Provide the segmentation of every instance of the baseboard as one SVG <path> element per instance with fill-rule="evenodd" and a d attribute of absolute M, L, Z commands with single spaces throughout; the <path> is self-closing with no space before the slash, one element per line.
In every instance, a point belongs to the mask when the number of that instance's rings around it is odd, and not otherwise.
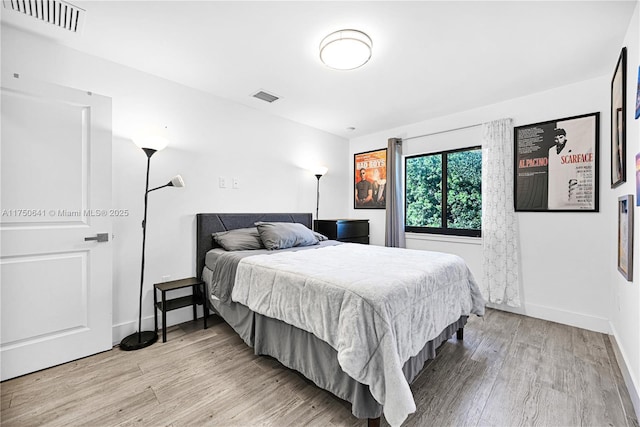
<path fill-rule="evenodd" d="M 121 340 L 127 336 L 138 331 L 138 319 L 121 323 L 112 326 L 112 338 L 114 346 L 120 343 Z M 167 327 L 193 320 L 193 314 L 191 306 L 190 306 L 175 310 L 167 313 Z M 155 330 L 154 315 L 142 317 L 142 331 L 150 331 Z M 198 318 L 202 317 L 202 306 L 197 306 L 197 314 Z M 162 329 L 162 322 L 159 312 L 158 317 L 158 327 Z"/>
<path fill-rule="evenodd" d="M 624 355 L 624 351 L 620 348 L 617 341 L 615 328 L 611 326 L 613 332 L 610 336 L 610 338 L 615 356 L 619 366 L 634 409 L 637 419 L 640 419 L 640 388 L 635 380 L 629 369 L 629 366 Z"/>
<path fill-rule="evenodd" d="M 527 304 L 523 307 L 511 307 L 504 305 L 493 304 L 489 303 L 488 307 L 550 321 L 606 334 L 611 334 L 611 327 L 608 319 L 565 310 L 533 304 Z"/>

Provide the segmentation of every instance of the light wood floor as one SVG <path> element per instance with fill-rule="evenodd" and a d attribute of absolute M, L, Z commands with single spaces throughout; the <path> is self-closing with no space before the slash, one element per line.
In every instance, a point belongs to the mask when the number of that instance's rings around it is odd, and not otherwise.
<path fill-rule="evenodd" d="M 172 327 L 168 331 L 168 342 L 132 352 L 113 350 L 1 383 L 1 425 L 6 426 L 131 426 L 255 426 L 364 426 L 367 422 L 352 417 L 349 406 L 270 358 L 255 356 L 230 328 L 215 317 L 211 317 L 209 330 L 202 330 L 202 320 Z M 403 425 L 410 426 L 639 426 L 635 416 L 607 335 L 490 309 L 484 318 L 471 318 L 466 328 L 464 341 L 450 340 L 441 347 L 437 358 L 429 363 L 412 386 L 418 410 Z"/>

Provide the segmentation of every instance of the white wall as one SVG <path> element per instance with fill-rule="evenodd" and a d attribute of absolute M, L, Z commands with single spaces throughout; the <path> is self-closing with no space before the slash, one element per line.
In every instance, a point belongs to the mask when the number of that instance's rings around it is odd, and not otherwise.
<path fill-rule="evenodd" d="M 609 89 L 608 76 L 592 80 L 438 119 L 358 138 L 351 141 L 351 152 L 375 148 L 392 136 L 407 138 L 476 124 L 506 117 L 513 117 L 515 126 L 600 111 L 601 115 L 600 150 L 600 199 L 600 213 L 518 213 L 521 244 L 523 298 L 526 311 L 538 316 L 600 331 L 608 331 L 608 305 L 601 302 L 609 300 L 609 290 L 605 285 L 608 275 L 602 264 L 592 261 L 610 259 L 610 253 L 603 244 L 607 239 L 606 230 L 607 218 L 615 214 L 615 206 L 608 206 L 602 199 L 608 185 L 608 175 L 602 165 L 608 165 L 605 138 L 608 134 L 608 109 Z M 481 250 L 476 241 L 468 239 L 439 238 L 436 244 L 427 236 L 408 235 L 408 246 L 419 248 L 439 248 L 465 256 L 477 278 L 481 278 Z M 371 215 L 372 243 L 383 244 L 384 211 Z M 465 131 L 448 133 L 449 138 L 457 134 L 469 146 L 477 145 L 482 141 L 468 139 Z M 352 217 L 367 217 L 370 211 L 352 210 Z M 442 246 L 441 240 L 447 240 L 446 246 Z"/>
<path fill-rule="evenodd" d="M 634 210 L 634 267 L 633 282 L 627 282 L 615 267 L 617 261 L 616 254 L 615 238 L 617 231 L 616 221 L 613 217 L 608 220 L 609 247 L 611 256 L 607 266 L 608 276 L 607 284 L 613 297 L 610 301 L 610 322 L 612 332 L 619 349 L 619 362 L 629 370 L 623 369 L 623 375 L 630 391 L 636 412 L 640 417 L 640 223 L 640 207 L 636 206 Z M 640 56 L 640 2 L 638 2 L 623 44 L 627 49 L 627 175 L 627 182 L 615 189 L 606 191 L 606 204 L 615 205 L 619 196 L 632 193 L 637 200 L 636 185 L 636 172 L 635 156 L 640 153 L 640 119 L 635 119 L 635 105 L 638 87 Z"/>
<path fill-rule="evenodd" d="M 352 186 L 354 153 L 385 147 L 388 137 L 406 138 L 459 128 L 508 117 L 513 118 L 516 126 L 600 111 L 600 128 L 599 213 L 518 213 L 521 253 L 521 293 L 523 305 L 519 310 L 502 306 L 498 308 L 614 335 L 622 357 L 621 363 L 636 409 L 640 413 L 637 396 L 640 376 L 640 295 L 639 290 L 640 264 L 638 260 L 640 219 L 637 207 L 635 237 L 636 270 L 634 283 L 626 282 L 617 270 L 617 198 L 623 194 L 635 194 L 635 154 L 640 152 L 639 121 L 634 121 L 639 46 L 638 25 L 640 20 L 638 6 L 624 44 L 628 47 L 628 88 L 627 183 L 615 189 L 610 189 L 610 75 L 499 103 L 445 117 L 400 127 L 352 139 L 350 143 L 349 181 Z M 481 239 L 438 237 L 407 233 L 407 248 L 437 250 L 458 254 L 466 260 L 477 279 L 482 278 Z M 370 218 L 372 244 L 384 245 L 384 210 L 355 210 L 350 202 L 350 218 Z M 434 151 L 442 149 L 442 140 L 447 139 L 451 147 L 479 145 L 480 141 L 468 137 L 468 129 L 437 135 L 422 144 L 427 152 L 427 145 L 432 142 Z M 613 51 L 603 60 L 614 69 L 620 51 Z M 415 155 L 415 141 L 410 139 L 406 144 Z"/>
<path fill-rule="evenodd" d="M 113 300 L 114 344 L 137 329 L 137 319 L 146 156 L 130 139 L 143 123 L 168 126 L 172 145 L 151 157 L 150 186 L 164 185 L 174 174 L 181 174 L 187 184 L 184 189 L 167 188 L 150 194 L 147 232 L 146 275 L 143 306 L 144 328 L 149 330 L 153 324 L 153 303 L 152 284 L 162 281 L 163 275 L 177 279 L 195 275 L 195 213 L 202 212 L 316 212 L 316 178 L 303 167 L 324 164 L 330 169 L 322 181 L 320 214 L 326 217 L 344 217 L 347 211 L 344 201 L 348 192 L 343 183 L 347 180 L 344 158 L 348 156 L 348 143 L 345 139 L 194 90 L 187 87 L 55 44 L 36 36 L 2 26 L 2 72 L 18 73 L 24 78 L 38 79 L 111 97 L 113 102 L 113 207 L 130 210 L 130 216 L 113 220 L 114 267 Z M 190 307 L 168 313 L 168 324 L 173 324 L 188 320 L 191 315 Z M 240 189 L 218 188 L 219 176 L 239 178 Z"/>

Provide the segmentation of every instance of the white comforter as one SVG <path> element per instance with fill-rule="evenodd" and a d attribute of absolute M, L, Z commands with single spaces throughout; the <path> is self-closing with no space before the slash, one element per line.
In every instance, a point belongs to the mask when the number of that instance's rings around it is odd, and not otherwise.
<path fill-rule="evenodd" d="M 443 253 L 353 244 L 345 244 L 312 250 L 253 256 L 243 259 L 238 266 L 232 299 L 261 314 L 278 319 L 311 333 L 331 345 L 338 352 L 338 360 L 343 370 L 354 379 L 369 386 L 373 397 L 382 405 L 386 420 L 392 425 L 400 425 L 415 408 L 413 396 L 402 370 L 404 363 L 419 352 L 428 341 L 438 336 L 443 329 L 463 315 L 484 315 L 484 300 L 465 262 L 459 257 Z"/>

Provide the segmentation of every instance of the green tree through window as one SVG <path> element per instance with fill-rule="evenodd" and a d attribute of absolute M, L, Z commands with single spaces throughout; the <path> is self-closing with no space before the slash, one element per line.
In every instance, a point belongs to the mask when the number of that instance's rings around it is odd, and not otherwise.
<path fill-rule="evenodd" d="M 480 146 L 466 149 L 414 156 L 405 158 L 406 208 L 405 231 L 472 236 L 481 236 L 481 151 Z"/>

